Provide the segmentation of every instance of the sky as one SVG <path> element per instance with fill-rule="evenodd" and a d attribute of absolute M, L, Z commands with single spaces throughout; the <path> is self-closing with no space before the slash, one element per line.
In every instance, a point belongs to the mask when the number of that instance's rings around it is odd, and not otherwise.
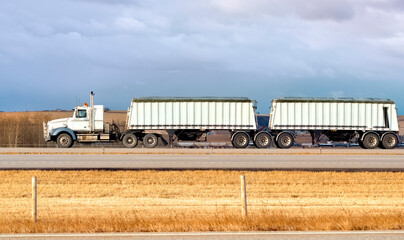
<path fill-rule="evenodd" d="M 395 101 L 400 114 L 404 114 L 404 1 L 400 0 L 222 0 L 142 0 L 14 0 L 0 2 L 0 111 L 27 111 L 61 109 L 71 110 L 78 103 L 89 102 L 89 91 L 95 91 L 95 103 L 114 110 L 127 110 L 133 97 L 156 96 L 189 96 L 248 97 L 258 101 L 258 112 L 268 114 L 271 100 L 276 97 L 365 97 L 390 98 Z"/>

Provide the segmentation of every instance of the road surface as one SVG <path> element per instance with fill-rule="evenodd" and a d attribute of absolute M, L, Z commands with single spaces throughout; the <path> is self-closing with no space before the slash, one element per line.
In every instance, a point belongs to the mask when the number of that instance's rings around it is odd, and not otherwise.
<path fill-rule="evenodd" d="M 404 170 L 404 149 L 387 150 L 333 149 L 291 149 L 287 150 L 271 149 L 266 150 L 252 149 L 244 149 L 240 150 L 234 149 L 117 149 L 83 148 L 72 149 L 4 148 L 0 150 L 0 169 L 284 169 L 357 170 Z"/>
<path fill-rule="evenodd" d="M 153 239 L 162 240 L 210 240 L 214 239 L 223 240 L 259 240 L 263 239 L 276 240 L 321 240 L 325 239 L 330 240 L 383 240 L 395 240 L 404 239 L 404 231 L 370 231 L 358 232 L 353 232 L 241 232 L 235 233 L 211 232 L 177 233 L 116 233 L 94 234 L 32 234 L 10 235 L 0 235 L 0 239 L 5 239 L 26 240 L 33 239 L 56 240 L 62 239 L 77 240 L 87 240 L 91 239 L 104 240 L 110 239 L 115 240 L 127 240 L 131 239 L 136 240 L 149 240 Z"/>

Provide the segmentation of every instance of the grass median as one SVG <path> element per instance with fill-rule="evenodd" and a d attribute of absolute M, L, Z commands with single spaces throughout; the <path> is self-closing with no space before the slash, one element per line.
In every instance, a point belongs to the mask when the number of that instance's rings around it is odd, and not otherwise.
<path fill-rule="evenodd" d="M 320 172 L 298 171 L 219 171 L 208 170 L 204 171 L 0 171 L 0 233 L 30 233 L 37 232 L 46 233 L 69 232 L 159 232 L 182 231 L 249 231 L 294 230 L 381 230 L 404 229 L 404 173 L 398 172 Z M 31 176 L 38 176 L 38 222 L 34 223 L 31 219 Z M 240 177 L 243 173 L 246 177 L 247 183 L 248 215 L 245 219 L 241 216 Z"/>

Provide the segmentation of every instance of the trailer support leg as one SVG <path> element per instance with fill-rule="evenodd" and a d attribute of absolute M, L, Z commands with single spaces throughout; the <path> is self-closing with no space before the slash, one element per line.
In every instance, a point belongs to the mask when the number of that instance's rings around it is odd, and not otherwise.
<path fill-rule="evenodd" d="M 315 146 L 319 146 L 320 141 L 319 139 L 322 133 L 322 131 L 309 131 L 312 139 L 312 145 Z"/>
<path fill-rule="evenodd" d="M 175 131 L 171 130 L 167 130 L 168 138 L 168 146 L 172 148 L 173 146 L 173 139 Z"/>

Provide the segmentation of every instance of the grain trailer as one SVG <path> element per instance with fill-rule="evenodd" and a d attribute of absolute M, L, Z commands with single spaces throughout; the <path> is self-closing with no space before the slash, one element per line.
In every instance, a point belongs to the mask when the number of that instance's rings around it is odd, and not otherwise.
<path fill-rule="evenodd" d="M 162 131 L 168 134 L 170 144 L 173 140 L 186 141 L 199 141 L 205 137 L 209 132 L 219 130 L 231 132 L 231 141 L 234 147 L 239 148 L 243 148 L 247 147 L 250 141 L 256 139 L 256 130 L 257 126 L 255 114 L 255 101 L 248 98 L 213 98 L 209 97 L 199 98 L 172 98 L 148 97 L 146 98 L 134 98 L 128 111 L 127 130 L 124 134 L 122 139 L 123 143 L 126 147 L 135 147 L 142 140 L 144 147 L 153 148 L 158 144 L 158 140 L 162 137 L 157 131 Z"/>
<path fill-rule="evenodd" d="M 399 139 L 398 134 L 399 130 L 396 107 L 394 102 L 389 99 L 363 98 L 275 98 L 272 103 L 269 126 L 271 135 L 274 139 L 276 145 L 281 148 L 288 148 L 292 146 L 294 142 L 294 131 L 306 131 L 310 132 L 313 138 L 322 134 L 326 136 L 332 141 L 351 141 L 358 140 L 360 146 L 364 148 L 370 149 L 378 147 L 389 149 L 396 147 Z"/>

